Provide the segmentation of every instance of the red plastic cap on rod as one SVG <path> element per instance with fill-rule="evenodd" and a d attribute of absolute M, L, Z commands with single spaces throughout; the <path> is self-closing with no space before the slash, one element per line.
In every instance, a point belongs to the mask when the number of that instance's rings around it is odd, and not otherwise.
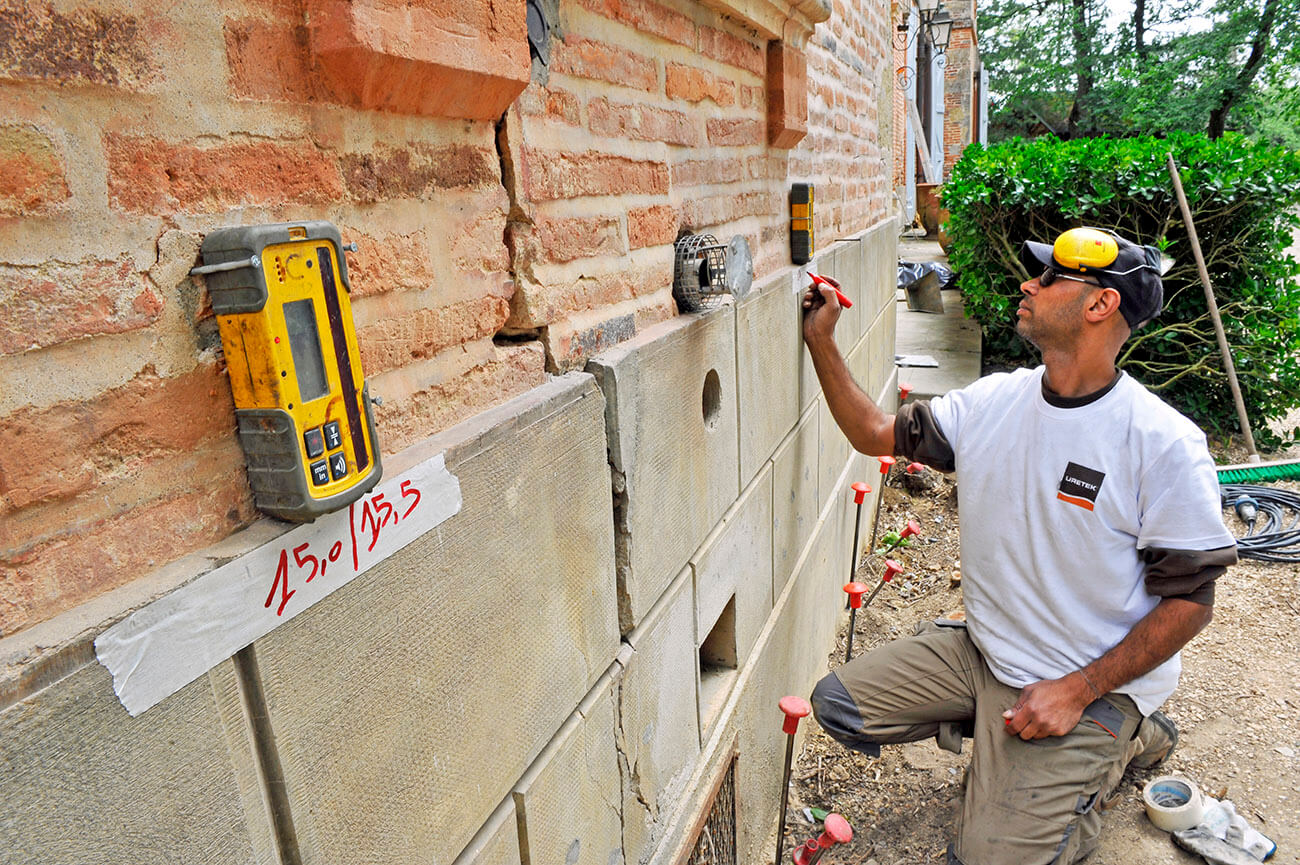
<path fill-rule="evenodd" d="M 888 582 L 896 575 L 903 571 L 903 566 L 896 561 L 887 559 L 885 563 L 885 570 L 882 580 Z"/>
<path fill-rule="evenodd" d="M 892 456 L 881 456 L 877 458 L 879 462 L 881 475 L 887 475 L 892 467 L 896 464 L 896 459 Z"/>
<path fill-rule="evenodd" d="M 908 383 L 899 383 L 899 390 L 900 400 L 906 400 L 914 387 Z"/>
<path fill-rule="evenodd" d="M 825 822 L 825 830 L 819 840 L 819 845 L 827 849 L 836 844 L 844 844 L 852 840 L 853 830 L 847 820 L 838 814 L 832 813 L 827 816 Z"/>
<path fill-rule="evenodd" d="M 778 705 L 786 717 L 783 727 L 783 732 L 788 735 L 793 735 L 797 732 L 799 720 L 811 713 L 811 705 L 804 699 L 797 696 L 787 696 L 781 698 Z"/>
<path fill-rule="evenodd" d="M 859 505 L 863 503 L 866 495 L 872 493 L 872 488 L 864 482 L 856 482 L 851 485 L 851 489 L 854 491 L 854 502 Z"/>
<path fill-rule="evenodd" d="M 921 528 L 918 522 L 914 520 L 909 520 L 906 525 L 900 533 L 900 538 L 908 538 L 914 536 L 919 536 Z"/>
<path fill-rule="evenodd" d="M 912 474 L 917 474 L 925 471 L 926 467 L 922 464 L 914 461 L 908 464 L 906 468 L 907 473 Z"/>
<path fill-rule="evenodd" d="M 869 587 L 863 583 L 855 581 L 847 583 L 843 586 L 843 590 L 849 595 L 850 608 L 861 608 L 862 604 L 862 595 L 869 591 Z"/>

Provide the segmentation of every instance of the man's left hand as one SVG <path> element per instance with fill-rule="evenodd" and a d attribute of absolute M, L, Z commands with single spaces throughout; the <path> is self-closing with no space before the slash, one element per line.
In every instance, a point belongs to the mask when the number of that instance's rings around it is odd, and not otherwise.
<path fill-rule="evenodd" d="M 1007 733 L 1028 740 L 1063 735 L 1069 732 L 1078 724 L 1084 708 L 1093 700 L 1092 691 L 1080 675 L 1072 673 L 1059 679 L 1035 682 L 1025 687 L 1014 705 L 1003 713 Z"/>

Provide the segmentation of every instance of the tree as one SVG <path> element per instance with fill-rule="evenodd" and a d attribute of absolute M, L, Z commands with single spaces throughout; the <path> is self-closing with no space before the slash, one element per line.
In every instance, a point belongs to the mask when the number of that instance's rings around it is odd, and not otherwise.
<path fill-rule="evenodd" d="M 1097 0 L 992 0 L 980 11 L 982 60 L 989 69 L 994 100 L 990 135 L 995 139 L 1050 133 L 1066 139 L 1099 135 L 1164 134 L 1172 130 L 1205 131 L 1214 139 L 1230 129 L 1282 144 L 1300 137 L 1300 114 L 1279 112 L 1278 101 L 1292 105 L 1300 54 L 1300 0 L 1134 0 L 1130 15 L 1117 15 Z"/>

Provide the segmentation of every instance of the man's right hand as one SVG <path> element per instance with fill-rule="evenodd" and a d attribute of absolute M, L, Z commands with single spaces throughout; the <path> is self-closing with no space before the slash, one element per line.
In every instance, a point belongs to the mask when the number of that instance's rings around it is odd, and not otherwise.
<path fill-rule="evenodd" d="M 828 285 L 815 285 L 806 290 L 802 297 L 803 319 L 803 334 L 805 341 L 810 343 L 823 339 L 831 339 L 837 322 L 842 310 L 834 290 L 841 287 L 836 281 L 828 277 L 822 277 Z"/>

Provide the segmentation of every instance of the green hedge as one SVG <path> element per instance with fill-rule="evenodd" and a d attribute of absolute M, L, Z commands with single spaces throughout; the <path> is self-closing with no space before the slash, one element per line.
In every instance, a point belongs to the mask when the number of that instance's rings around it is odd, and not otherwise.
<path fill-rule="evenodd" d="M 1020 283 L 1029 278 L 1017 255 L 1023 239 L 1051 242 L 1062 230 L 1081 225 L 1112 228 L 1130 239 L 1159 245 L 1176 263 L 1165 279 L 1166 312 L 1131 338 L 1120 355 L 1120 366 L 1212 432 L 1223 434 L 1237 430 L 1236 416 L 1196 266 L 1165 162 L 1168 152 L 1176 159 L 1222 316 L 1254 432 L 1261 445 L 1279 444 L 1264 426 L 1300 404 L 1300 264 L 1286 255 L 1293 228 L 1300 224 L 1300 154 L 1228 134 L 1213 142 L 1203 135 L 1175 133 L 1164 139 L 1152 138 L 1013 141 L 989 147 L 969 146 L 942 190 L 942 200 L 950 215 L 945 227 L 952 241 L 949 254 L 969 314 L 983 326 L 985 362 L 1020 365 L 1036 357 L 1032 348 L 1014 333 Z"/>

